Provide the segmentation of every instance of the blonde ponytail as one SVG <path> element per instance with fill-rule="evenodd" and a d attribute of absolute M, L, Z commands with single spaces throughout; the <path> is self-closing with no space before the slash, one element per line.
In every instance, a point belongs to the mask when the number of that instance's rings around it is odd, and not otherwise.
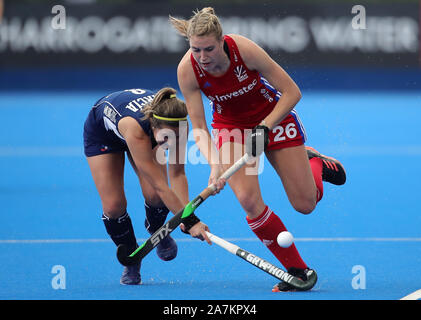
<path fill-rule="evenodd" d="M 189 20 L 179 19 L 169 16 L 170 22 L 179 34 L 189 39 L 193 36 L 199 36 L 214 35 L 217 39 L 221 39 L 223 34 L 221 25 L 219 19 L 216 15 L 214 9 L 211 7 L 206 7 L 200 10 L 193 11 L 193 16 Z"/>

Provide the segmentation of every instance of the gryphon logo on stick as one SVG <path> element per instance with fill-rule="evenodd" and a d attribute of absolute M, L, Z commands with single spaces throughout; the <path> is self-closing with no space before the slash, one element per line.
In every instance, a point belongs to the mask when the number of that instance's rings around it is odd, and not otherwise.
<path fill-rule="evenodd" d="M 266 261 L 252 254 L 248 253 L 246 257 L 246 260 L 252 264 L 282 280 L 286 282 L 289 282 L 292 278 L 293 277 L 280 269 Z"/>

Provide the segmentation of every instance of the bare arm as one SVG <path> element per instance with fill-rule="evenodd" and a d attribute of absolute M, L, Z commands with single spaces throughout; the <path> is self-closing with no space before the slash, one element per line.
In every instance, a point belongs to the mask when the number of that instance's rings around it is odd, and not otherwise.
<path fill-rule="evenodd" d="M 230 35 L 236 41 L 244 61 L 248 68 L 252 70 L 256 70 L 272 85 L 283 94 L 278 101 L 274 109 L 264 120 L 267 127 L 271 129 L 274 127 L 288 115 L 301 98 L 301 93 L 299 88 L 284 69 L 278 64 L 260 47 L 252 41 L 244 37 L 237 35 Z"/>
<path fill-rule="evenodd" d="M 185 166 L 184 164 L 185 160 L 188 131 L 186 126 L 185 132 L 180 132 L 179 136 L 176 140 L 175 148 L 170 148 L 169 152 L 171 152 L 169 156 L 170 160 L 168 165 L 168 169 L 169 177 L 171 188 L 177 195 L 183 203 L 187 204 L 189 201 L 188 187 L 188 183 L 187 178 L 185 172 Z"/>
<path fill-rule="evenodd" d="M 185 207 L 184 205 L 168 185 L 166 177 L 160 169 L 154 158 L 151 146 L 150 138 L 144 132 L 135 119 L 129 117 L 125 117 L 119 121 L 118 127 L 121 134 L 125 139 L 131 153 L 134 162 L 138 170 L 147 180 L 153 187 L 169 210 L 175 214 Z"/>
<path fill-rule="evenodd" d="M 218 163 L 218 153 L 212 141 L 206 121 L 201 92 L 189 60 L 190 53 L 188 52 L 181 61 L 178 67 L 177 73 L 179 85 L 187 106 L 189 116 L 193 126 L 193 134 L 196 143 L 200 151 L 211 166 L 216 163 Z"/>
<path fill-rule="evenodd" d="M 139 125 L 136 120 L 130 117 L 127 117 L 120 120 L 118 126 L 120 134 L 124 137 L 132 156 L 134 162 L 140 174 L 144 175 L 148 181 L 153 187 L 167 208 L 174 214 L 178 213 L 188 203 L 187 180 L 182 179 L 181 184 L 176 182 L 179 191 L 182 195 L 181 201 L 176 193 L 169 187 L 165 176 L 160 169 L 159 165 L 154 158 L 154 154 L 152 151 L 150 139 Z M 189 231 L 192 236 L 211 243 L 206 233 L 210 229 L 204 224 L 200 222 L 194 225 Z"/>
<path fill-rule="evenodd" d="M 209 184 L 213 183 L 217 186 L 216 193 L 225 186 L 225 181 L 216 182 L 221 173 L 221 169 L 219 165 L 219 156 L 216 148 L 212 141 L 208 128 L 205 116 L 201 92 L 189 60 L 190 55 L 190 51 L 188 51 L 179 64 L 177 74 L 180 88 L 185 100 L 189 116 L 193 126 L 193 134 L 197 146 L 211 167 L 211 172 L 209 180 Z"/>

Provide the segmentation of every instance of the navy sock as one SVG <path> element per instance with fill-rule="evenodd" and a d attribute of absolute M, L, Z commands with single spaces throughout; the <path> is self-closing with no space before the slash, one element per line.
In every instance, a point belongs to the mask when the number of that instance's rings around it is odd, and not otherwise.
<path fill-rule="evenodd" d="M 138 247 L 136 240 L 131 220 L 129 215 L 126 211 L 123 215 L 116 219 L 112 219 L 103 214 L 102 217 L 107 233 L 108 233 L 113 241 L 117 246 L 121 244 L 126 245 L 129 251 L 133 251 Z"/>
<path fill-rule="evenodd" d="M 169 212 L 169 209 L 165 207 L 157 208 L 150 206 L 145 202 L 145 209 L 146 215 L 145 222 L 145 226 L 149 233 L 152 234 L 159 228 L 163 225 L 166 219 Z"/>

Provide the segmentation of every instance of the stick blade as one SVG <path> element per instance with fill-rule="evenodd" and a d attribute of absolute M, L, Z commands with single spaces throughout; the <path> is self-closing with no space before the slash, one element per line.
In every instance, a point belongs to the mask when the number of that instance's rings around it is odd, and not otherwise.
<path fill-rule="evenodd" d="M 315 285 L 318 279 L 317 274 L 314 269 L 309 269 L 307 272 L 307 280 L 303 280 L 299 278 L 295 277 L 285 282 L 290 285 L 290 287 L 294 288 L 293 291 L 307 291 L 312 289 Z M 283 283 L 285 283 L 284 279 L 282 282 L 281 282 L 272 289 L 272 292 L 279 292 L 281 291 L 279 285 Z"/>
<path fill-rule="evenodd" d="M 140 262 L 140 258 L 137 256 L 132 257 L 130 256 L 126 245 L 122 244 L 120 244 L 117 248 L 117 258 L 120 263 L 124 266 L 128 266 L 136 264 Z"/>
<path fill-rule="evenodd" d="M 306 283 L 302 286 L 301 290 L 306 291 L 312 289 L 316 283 L 318 279 L 318 277 L 316 271 L 312 269 L 310 269 L 307 273 L 307 281 L 303 282 Z"/>
<path fill-rule="evenodd" d="M 316 283 L 318 279 L 316 271 L 312 269 L 311 269 L 307 271 L 307 280 L 305 281 L 302 280 L 297 278 L 296 281 L 291 282 L 290 284 L 294 286 L 297 290 L 302 291 L 306 291 L 312 289 Z"/>

